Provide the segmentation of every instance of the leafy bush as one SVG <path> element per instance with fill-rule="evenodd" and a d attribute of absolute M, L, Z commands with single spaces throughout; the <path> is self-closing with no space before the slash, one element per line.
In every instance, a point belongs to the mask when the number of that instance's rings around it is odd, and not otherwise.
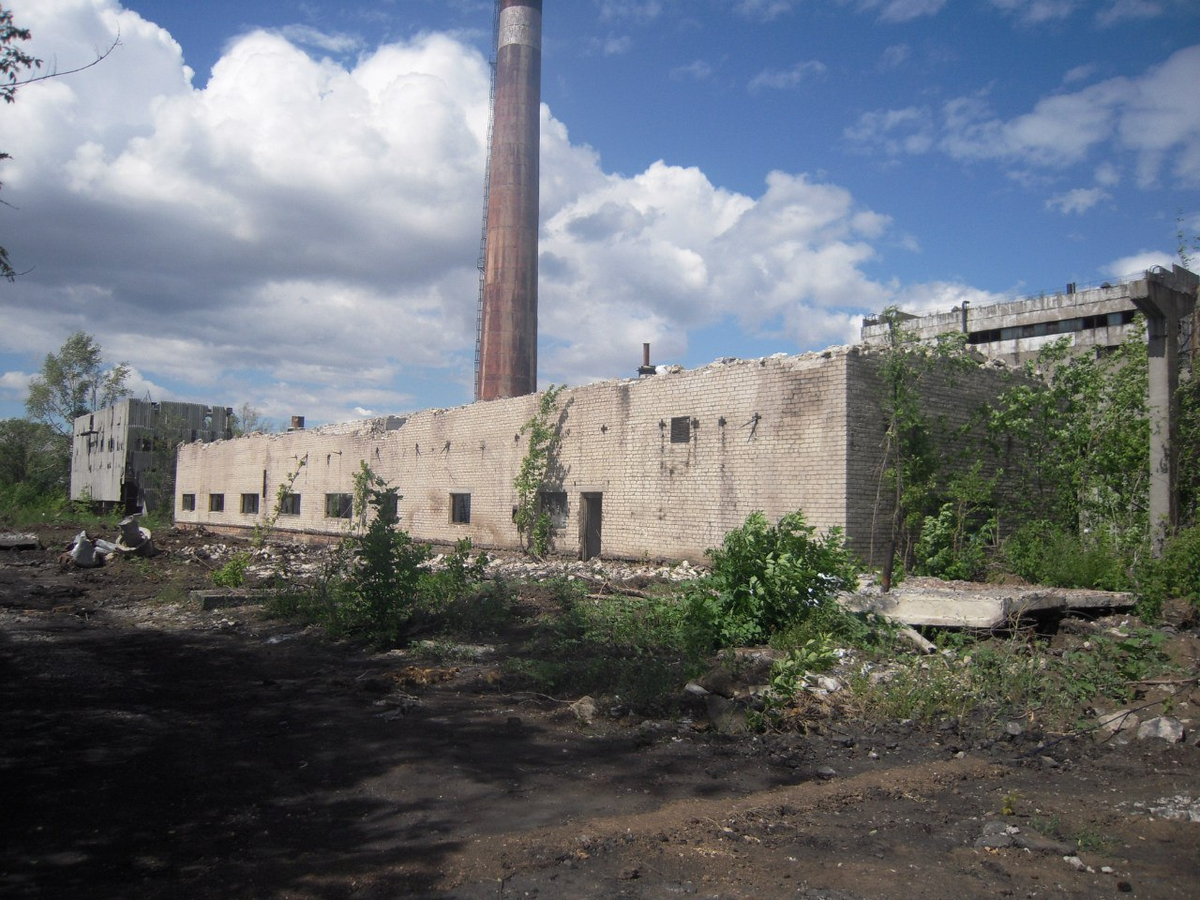
<path fill-rule="evenodd" d="M 377 512 L 363 534 L 347 540 L 351 558 L 348 574 L 335 597 L 337 624 L 348 632 L 365 632 L 382 641 L 393 643 L 398 640 L 414 609 L 423 572 L 421 567 L 431 556 L 430 546 L 414 542 L 407 532 L 396 528 L 394 488 L 370 490 L 370 505 Z"/>
<path fill-rule="evenodd" d="M 434 611 L 465 596 L 473 585 L 485 580 L 489 557 L 483 551 L 471 559 L 472 543 L 469 538 L 463 538 L 456 543 L 452 552 L 445 556 L 442 567 L 436 570 L 424 570 L 419 578 L 418 593 L 423 604 Z"/>
<path fill-rule="evenodd" d="M 1145 558 L 1135 570 L 1136 590 L 1138 597 L 1138 612 L 1145 618 L 1157 618 L 1165 601 L 1174 598 L 1184 598 L 1200 611 L 1200 523 L 1181 531 L 1165 545 L 1163 555 L 1158 559 Z"/>
<path fill-rule="evenodd" d="M 1030 582 L 1057 587 L 1108 590 L 1126 590 L 1129 586 L 1124 562 L 1110 542 L 1101 535 L 1091 535 L 1087 543 L 1079 536 L 1054 523 L 1041 520 L 1023 525 L 1002 543 L 1002 557 L 1008 569 Z"/>
<path fill-rule="evenodd" d="M 786 656 L 774 662 L 770 671 L 768 689 L 762 696 L 762 709 L 748 718 L 751 725 L 755 730 L 760 730 L 779 727 L 785 719 L 787 707 L 792 703 L 798 691 L 808 683 L 811 676 L 829 669 L 838 661 L 835 648 L 827 637 L 809 639 L 802 645 L 790 650 Z"/>
<path fill-rule="evenodd" d="M 914 554 L 917 560 L 916 573 L 951 580 L 976 580 L 983 575 L 987 559 L 987 548 L 991 545 L 994 533 L 994 520 L 990 519 L 973 527 L 955 503 L 943 503 L 938 515 L 926 517 L 922 526 L 920 537 L 914 549 Z"/>
<path fill-rule="evenodd" d="M 776 526 L 771 526 L 761 512 L 752 513 L 742 526 L 727 533 L 721 548 L 709 550 L 711 574 L 691 584 L 685 591 L 684 602 L 693 628 L 706 636 L 712 647 L 743 645 L 764 642 L 773 634 L 793 626 L 823 607 L 837 591 L 854 587 L 858 567 L 843 544 L 841 531 L 835 528 L 822 538 L 815 537 L 815 527 L 806 525 L 800 512 L 785 515 Z"/>
<path fill-rule="evenodd" d="M 238 552 L 233 555 L 223 566 L 211 573 L 211 580 L 215 586 L 233 589 L 239 588 L 244 584 L 246 571 L 251 559 L 250 555 L 245 552 Z"/>

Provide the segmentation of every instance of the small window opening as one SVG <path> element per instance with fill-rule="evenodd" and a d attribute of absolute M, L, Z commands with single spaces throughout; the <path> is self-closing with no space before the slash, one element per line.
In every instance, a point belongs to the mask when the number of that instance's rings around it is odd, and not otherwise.
<path fill-rule="evenodd" d="M 689 443 L 691 436 L 691 421 L 690 417 L 674 417 L 671 419 L 670 434 L 670 443 Z"/>
<path fill-rule="evenodd" d="M 196 495 L 193 493 L 185 493 L 181 495 L 180 505 L 182 511 L 194 511 L 196 507 Z"/>
<path fill-rule="evenodd" d="M 458 524 L 469 524 L 471 520 L 471 495 L 468 493 L 453 493 L 450 495 L 451 501 L 451 523 Z"/>
<path fill-rule="evenodd" d="M 259 496 L 255 493 L 243 493 L 241 496 L 241 512 L 244 514 L 257 514 L 259 511 Z"/>
<path fill-rule="evenodd" d="M 348 493 L 326 493 L 325 498 L 325 518 L 332 518 L 347 519 L 351 518 L 353 505 L 353 495 Z"/>
<path fill-rule="evenodd" d="M 301 495 L 294 493 L 286 493 L 280 498 L 279 509 L 281 515 L 296 516 L 300 515 L 301 503 Z"/>
<path fill-rule="evenodd" d="M 210 494 L 209 499 L 209 512 L 224 512 L 224 494 Z"/>

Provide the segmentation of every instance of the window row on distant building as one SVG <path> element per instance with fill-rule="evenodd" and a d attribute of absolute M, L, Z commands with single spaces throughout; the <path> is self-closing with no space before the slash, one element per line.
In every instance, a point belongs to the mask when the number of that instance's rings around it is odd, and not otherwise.
<path fill-rule="evenodd" d="M 353 495 L 349 493 L 325 493 L 324 498 L 324 519 L 351 519 L 353 515 Z M 467 493 L 451 493 L 450 498 L 450 519 L 452 523 L 470 524 L 471 519 L 471 495 Z M 288 492 L 280 495 L 278 512 L 280 516 L 300 516 L 302 507 L 302 494 Z M 260 495 L 256 493 L 241 493 L 240 498 L 240 514 L 245 515 L 258 515 L 260 511 Z M 207 495 L 209 512 L 222 513 L 226 511 L 226 497 L 224 493 L 211 493 Z M 182 493 L 180 497 L 180 510 L 193 513 L 197 508 L 197 493 Z M 390 507 L 383 510 L 395 519 L 398 514 L 398 495 L 391 495 L 383 500 Z"/>
<path fill-rule="evenodd" d="M 1032 323 L 1000 328 L 975 331 L 971 332 L 968 337 L 969 343 L 975 345 L 1071 333 L 1108 327 L 1116 327 L 1131 324 L 1136 316 L 1136 311 L 1131 310 L 1052 321 Z"/>
<path fill-rule="evenodd" d="M 565 527 L 568 516 L 568 502 L 566 492 L 545 491 L 539 493 L 539 506 L 550 518 L 553 528 Z M 353 515 L 353 495 L 349 493 L 325 493 L 324 519 L 350 519 Z M 470 524 L 472 494 L 461 493 L 449 493 L 449 519 L 452 524 Z M 299 516 L 302 508 L 302 494 L 289 492 L 280 496 L 279 516 Z M 260 494 L 243 492 L 240 496 L 240 514 L 257 516 L 260 511 Z M 226 496 L 223 492 L 207 494 L 209 513 L 222 513 L 226 512 Z M 197 508 L 197 493 L 183 493 L 180 497 L 180 510 L 193 513 Z M 398 518 L 398 495 L 393 494 L 386 497 L 384 502 L 390 505 L 382 511 L 394 519 Z"/>

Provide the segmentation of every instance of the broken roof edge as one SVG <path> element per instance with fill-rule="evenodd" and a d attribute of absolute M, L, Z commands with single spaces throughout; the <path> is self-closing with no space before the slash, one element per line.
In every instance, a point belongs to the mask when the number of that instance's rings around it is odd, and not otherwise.
<path fill-rule="evenodd" d="M 780 352 L 757 358 L 719 357 L 706 365 L 690 368 L 675 364 L 660 365 L 656 375 L 626 377 L 597 380 L 574 386 L 564 385 L 565 391 L 572 396 L 578 392 L 624 385 L 634 387 L 659 383 L 665 379 L 704 375 L 734 367 L 778 365 L 792 367 L 850 356 L 877 356 L 887 351 L 885 347 L 861 343 L 854 343 L 795 353 Z M 372 417 L 325 424 L 305 429 L 268 433 L 257 433 L 211 442 L 208 446 L 251 437 L 263 437 L 274 440 L 301 434 L 330 436 L 351 435 L 380 435 L 401 429 L 407 421 L 418 416 L 435 416 L 485 405 L 525 403 L 531 404 L 546 391 L 541 390 L 536 393 L 484 401 L 474 401 L 452 407 L 431 407 L 406 413 Z M 1007 364 L 985 359 L 979 366 L 1013 368 Z"/>

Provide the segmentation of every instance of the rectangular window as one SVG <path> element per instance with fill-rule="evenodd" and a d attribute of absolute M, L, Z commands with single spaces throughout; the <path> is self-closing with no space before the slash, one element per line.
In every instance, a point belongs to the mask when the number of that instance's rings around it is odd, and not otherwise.
<path fill-rule="evenodd" d="M 352 514 L 353 500 L 352 493 L 325 493 L 325 518 L 333 518 L 350 519 Z"/>
<path fill-rule="evenodd" d="M 209 499 L 209 512 L 222 512 L 224 509 L 224 494 L 210 494 Z"/>
<path fill-rule="evenodd" d="M 180 507 L 182 511 L 194 511 L 196 507 L 196 495 L 193 493 L 185 493 L 181 495 Z"/>
<path fill-rule="evenodd" d="M 691 418 L 686 417 L 674 417 L 671 420 L 670 437 L 670 443 L 689 443 L 691 435 Z"/>
<path fill-rule="evenodd" d="M 259 496 L 255 493 L 243 493 L 241 496 L 241 512 L 244 514 L 257 514 L 259 511 Z"/>
<path fill-rule="evenodd" d="M 400 496 L 393 492 L 383 494 L 379 499 L 378 504 L 378 517 L 388 522 L 394 523 L 398 522 L 399 518 L 398 503 Z"/>
<path fill-rule="evenodd" d="M 469 524 L 471 520 L 471 495 L 468 493 L 454 493 L 450 495 L 451 501 L 451 522 L 457 524 Z"/>
<path fill-rule="evenodd" d="M 549 517 L 552 528 L 557 529 L 562 529 L 566 527 L 568 510 L 567 505 L 567 494 L 563 492 L 552 492 L 548 491 L 539 493 L 540 509 Z"/>
<path fill-rule="evenodd" d="M 297 516 L 300 515 L 301 503 L 301 495 L 294 493 L 287 493 L 282 496 L 279 505 L 279 510 L 281 515 Z"/>

